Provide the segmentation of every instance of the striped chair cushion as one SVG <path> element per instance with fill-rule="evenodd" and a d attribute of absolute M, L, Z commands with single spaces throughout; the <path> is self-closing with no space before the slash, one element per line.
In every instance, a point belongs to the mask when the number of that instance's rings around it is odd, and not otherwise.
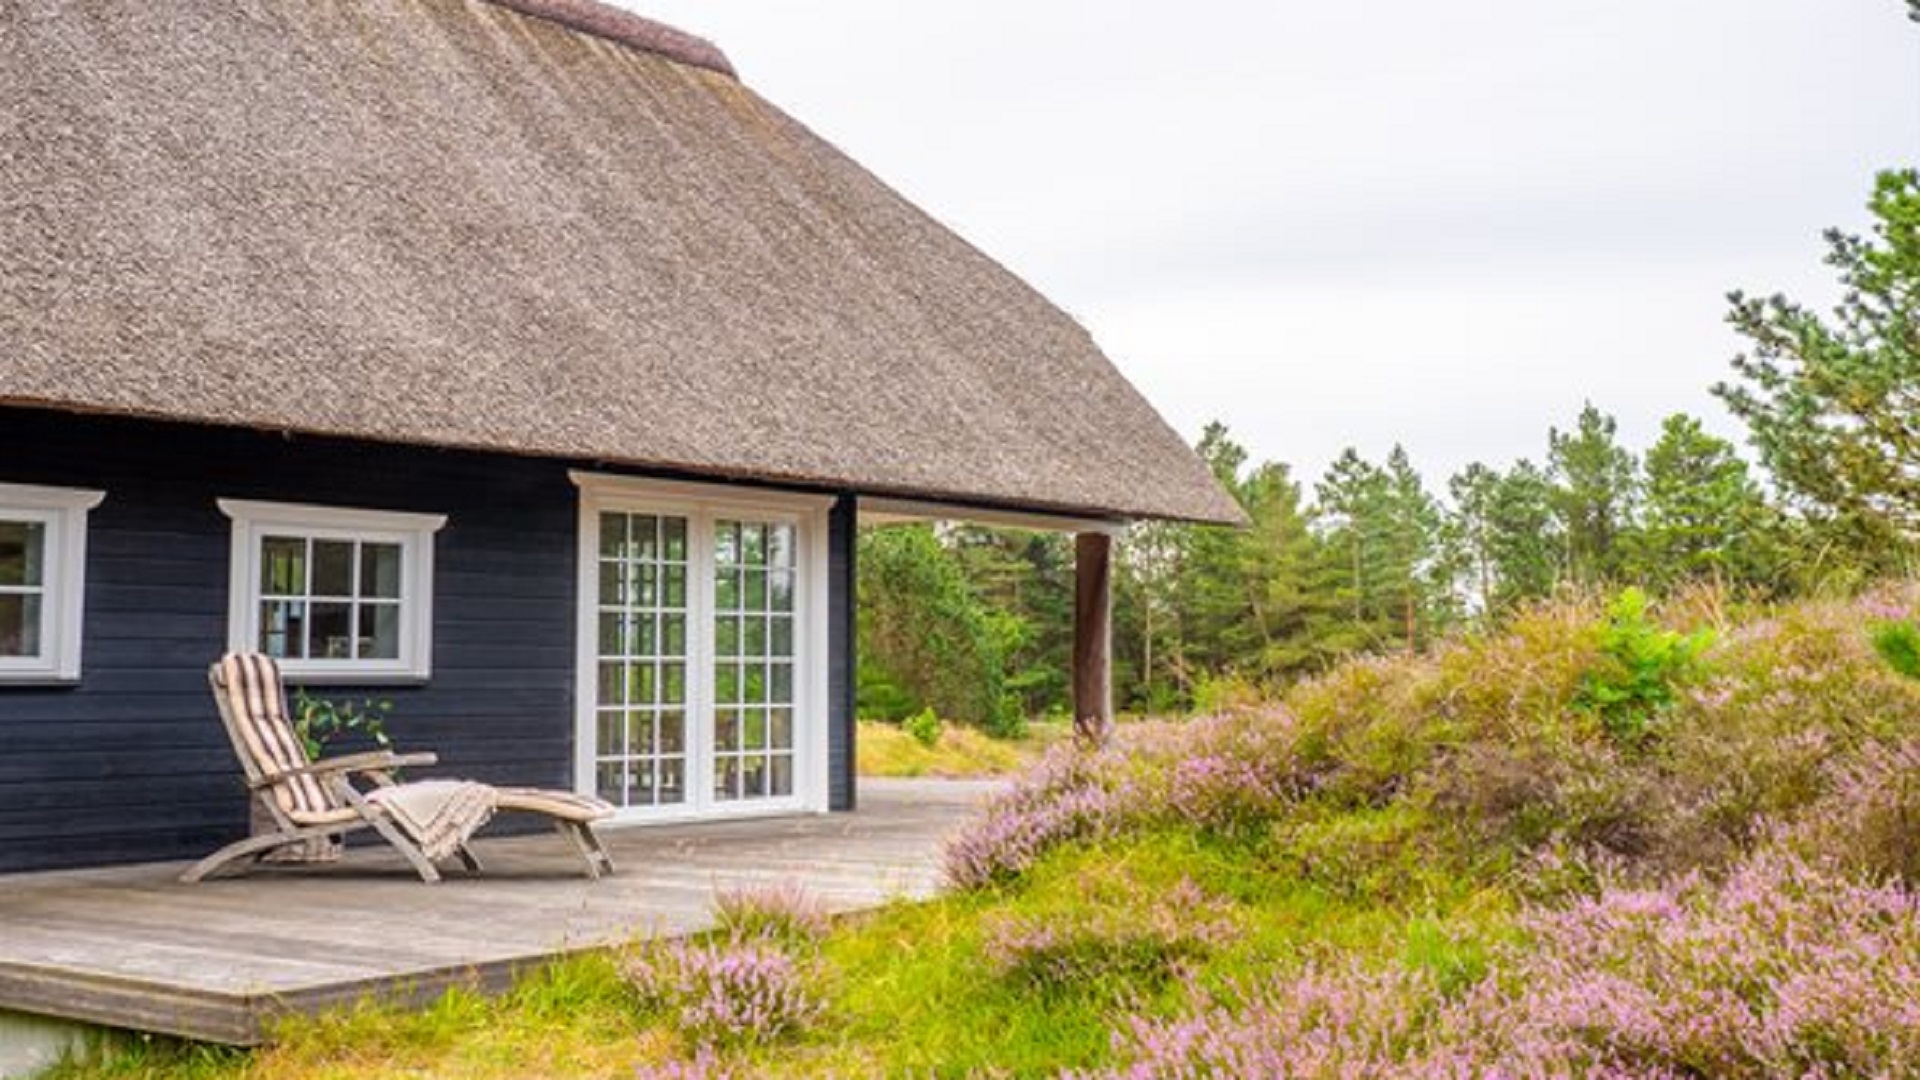
<path fill-rule="evenodd" d="M 617 809 L 611 804 L 593 796 L 558 790 L 511 787 L 498 788 L 498 808 L 502 810 L 517 810 L 538 813 L 559 819 L 587 823 L 601 820 L 613 815 Z"/>
<path fill-rule="evenodd" d="M 225 656 L 220 663 L 223 687 L 232 720 L 260 776 L 269 779 L 310 764 L 306 751 L 289 718 L 284 688 L 278 667 L 273 658 L 257 653 L 236 653 Z M 303 774 L 274 785 L 270 793 L 280 808 L 298 823 L 317 823 L 353 817 L 352 809 L 342 806 L 315 778 Z"/>

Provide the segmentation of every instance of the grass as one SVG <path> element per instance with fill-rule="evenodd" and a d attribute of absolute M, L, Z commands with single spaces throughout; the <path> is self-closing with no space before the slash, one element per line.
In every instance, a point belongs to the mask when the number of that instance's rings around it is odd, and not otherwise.
<path fill-rule="evenodd" d="M 1018 740 L 996 739 L 971 728 L 952 724 L 941 725 L 937 742 L 929 748 L 897 725 L 878 721 L 861 721 L 858 730 L 857 753 L 859 770 L 862 776 L 896 778 L 991 778 L 1015 773 L 1039 756 L 1047 746 L 1061 738 L 1065 724 L 1031 723 L 1028 737 Z"/>
<path fill-rule="evenodd" d="M 1172 830 L 1059 852 L 1013 889 L 954 895 L 926 904 L 898 904 L 844 922 L 819 945 L 818 970 L 831 1015 L 824 1025 L 780 1046 L 738 1051 L 728 1058 L 744 1075 L 837 1076 L 957 1075 L 978 1070 L 1030 1075 L 1108 1062 L 1112 1014 L 1125 1001 L 1178 999 L 1180 982 L 1132 971 L 1092 976 L 1068 987 L 1039 987 L 993 973 L 988 940 L 993 919 L 1015 916 L 1061 926 L 1090 919 L 1145 920 L 1185 881 L 1230 910 L 1239 934 L 1201 960 L 1192 977 L 1217 985 L 1336 954 L 1452 972 L 1478 970 L 1488 947 L 1510 933 L 1508 903 L 1459 889 L 1404 908 L 1359 900 L 1299 879 L 1272 860 L 1264 843 L 1225 841 Z M 156 1039 L 94 1066 L 64 1068 L 52 1080 L 382 1080 L 630 1077 L 671 1057 L 691 1056 L 666 1018 L 639 1012 L 608 956 L 586 956 L 555 964 L 498 1001 L 456 992 L 419 1014 L 366 1007 L 317 1021 L 290 1022 L 277 1046 L 252 1053 L 200 1049 Z"/>

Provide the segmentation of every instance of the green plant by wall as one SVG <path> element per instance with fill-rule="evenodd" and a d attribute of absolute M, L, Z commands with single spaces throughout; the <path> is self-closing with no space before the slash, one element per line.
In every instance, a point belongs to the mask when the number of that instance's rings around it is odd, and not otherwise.
<path fill-rule="evenodd" d="M 1679 689 L 1699 676 L 1702 655 L 1715 639 L 1710 629 L 1684 634 L 1661 627 L 1650 617 L 1648 597 L 1638 589 L 1627 588 L 1609 606 L 1606 620 L 1599 632 L 1600 661 L 1585 674 L 1576 703 L 1596 715 L 1610 738 L 1623 747 L 1641 747 L 1655 731 L 1661 717 L 1675 705 Z"/>
<path fill-rule="evenodd" d="M 304 688 L 295 693 L 293 723 L 296 732 L 303 741 L 309 759 L 319 759 L 328 745 L 338 740 L 358 736 L 363 737 L 383 749 L 391 748 L 392 742 L 385 728 L 394 705 L 388 700 L 335 701 L 310 695 Z"/>
<path fill-rule="evenodd" d="M 1920 679 L 1920 627 L 1904 620 L 1885 622 L 1873 628 L 1873 649 L 1889 667 L 1910 679 Z"/>
<path fill-rule="evenodd" d="M 930 749 L 937 745 L 941 737 L 942 725 L 935 711 L 930 707 L 904 719 L 901 725 L 904 731 L 923 746 Z"/>

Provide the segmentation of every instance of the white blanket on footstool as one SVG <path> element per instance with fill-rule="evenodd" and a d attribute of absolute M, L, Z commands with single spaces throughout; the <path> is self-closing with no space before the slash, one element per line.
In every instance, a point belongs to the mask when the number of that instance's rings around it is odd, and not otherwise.
<path fill-rule="evenodd" d="M 426 780 L 379 788 L 367 794 L 368 801 L 383 808 L 402 832 L 417 843 L 429 860 L 438 861 L 451 856 L 491 819 L 497 807 L 498 793 L 492 786 L 475 782 L 451 780 Z"/>

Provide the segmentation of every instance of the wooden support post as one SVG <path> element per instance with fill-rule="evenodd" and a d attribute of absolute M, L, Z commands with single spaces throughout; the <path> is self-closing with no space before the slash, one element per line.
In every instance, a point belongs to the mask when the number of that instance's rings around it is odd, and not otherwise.
<path fill-rule="evenodd" d="M 1099 744 L 1108 737 L 1113 717 L 1111 674 L 1112 578 L 1112 537 L 1104 533 L 1080 533 L 1076 535 L 1076 590 L 1073 681 L 1075 733 L 1084 743 Z"/>

